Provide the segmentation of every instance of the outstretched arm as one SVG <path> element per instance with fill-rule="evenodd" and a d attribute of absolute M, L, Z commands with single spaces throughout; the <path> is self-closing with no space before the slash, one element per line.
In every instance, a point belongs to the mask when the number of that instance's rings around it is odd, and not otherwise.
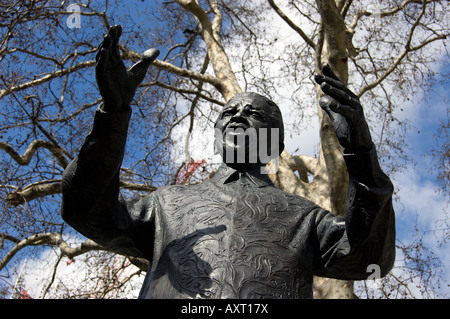
<path fill-rule="evenodd" d="M 395 257 L 395 219 L 392 204 L 393 187 L 391 181 L 381 169 L 361 105 L 357 96 L 347 88 L 332 71 L 328 65 L 324 65 L 322 69 L 323 75 L 316 75 L 315 79 L 325 94 L 320 100 L 319 104 L 329 116 L 340 144 L 344 147 L 344 159 L 346 163 L 349 176 L 349 182 L 346 201 L 345 217 L 336 217 L 329 213 L 322 213 L 318 215 L 316 223 L 319 245 L 320 257 L 316 271 L 316 275 L 354 280 L 367 278 L 371 273 L 366 271 L 368 266 L 373 264 L 379 267 L 381 275 L 385 275 L 392 267 Z"/>
<path fill-rule="evenodd" d="M 158 54 L 156 48 L 145 52 L 142 59 L 129 69 L 126 69 L 119 55 L 118 43 L 121 33 L 121 26 L 113 26 L 109 31 L 98 48 L 96 71 L 96 77 L 103 103 L 96 112 L 92 132 L 87 138 L 78 155 L 69 165 L 64 173 L 62 183 L 63 198 L 62 209 L 62 216 L 66 222 L 87 237 L 111 249 L 124 254 L 147 258 L 151 254 L 152 222 L 153 214 L 140 214 L 136 210 L 139 205 L 145 205 L 149 210 L 158 205 L 149 198 L 133 207 L 119 199 L 119 172 L 123 158 L 126 142 L 128 125 L 131 113 L 130 105 L 136 89 L 143 79 L 148 68 Z M 144 233 L 151 238 L 142 247 L 142 241 L 137 239 Z"/>

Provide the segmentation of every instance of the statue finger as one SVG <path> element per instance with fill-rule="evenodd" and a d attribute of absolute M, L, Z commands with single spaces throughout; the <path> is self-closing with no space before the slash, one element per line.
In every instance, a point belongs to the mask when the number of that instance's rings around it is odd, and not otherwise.
<path fill-rule="evenodd" d="M 334 112 L 335 113 L 341 114 L 342 116 L 346 117 L 350 116 L 350 112 L 353 112 L 352 108 L 346 105 L 340 103 L 336 100 L 330 96 L 327 95 L 320 98 L 319 103 L 320 107 L 330 115 Z"/>
<path fill-rule="evenodd" d="M 321 85 L 322 83 L 326 83 L 336 88 L 345 92 L 345 93 L 353 98 L 357 98 L 357 97 L 344 83 L 339 80 L 336 80 L 330 77 L 321 75 L 315 75 L 314 78 L 315 82 Z"/>
<path fill-rule="evenodd" d="M 122 27 L 119 25 L 115 25 L 111 27 L 109 33 L 111 35 L 112 43 L 113 54 L 119 54 L 120 56 L 119 49 L 119 41 L 122 34 Z"/>
<path fill-rule="evenodd" d="M 322 96 L 319 100 L 319 105 L 328 115 L 331 119 L 333 122 L 333 115 L 330 108 L 330 105 L 337 102 L 334 99 L 329 96 L 325 95 L 326 96 Z"/>
<path fill-rule="evenodd" d="M 96 71 L 97 77 L 103 77 L 106 66 L 108 60 L 108 56 L 109 54 L 107 49 L 103 48 L 98 51 L 96 59 Z"/>
<path fill-rule="evenodd" d="M 346 118 L 347 118 L 351 117 L 354 111 L 352 108 L 347 105 L 336 102 L 338 101 L 334 101 L 329 104 L 329 106 L 330 110 L 341 115 Z"/>
<path fill-rule="evenodd" d="M 110 43 L 108 43 L 108 47 L 110 51 L 110 57 L 111 61 L 110 61 L 113 66 L 120 65 L 122 62 L 120 55 L 119 44 L 120 37 L 122 33 L 122 27 L 119 25 L 115 25 L 109 28 L 108 36 Z"/>
<path fill-rule="evenodd" d="M 338 87 L 333 86 L 326 82 L 324 82 L 320 85 L 323 92 L 338 101 L 342 104 L 348 105 L 353 107 L 357 107 L 357 99 L 345 89 L 342 89 Z"/>
<path fill-rule="evenodd" d="M 323 75 L 315 75 L 314 78 L 315 82 L 319 84 L 319 85 L 325 82 L 343 91 L 352 97 L 357 99 L 357 96 L 348 88 L 346 84 L 339 79 L 331 69 L 331 67 L 326 63 L 322 65 L 322 71 Z"/>
<path fill-rule="evenodd" d="M 112 40 L 109 34 L 106 34 L 101 42 L 98 47 L 96 57 L 96 61 L 98 61 L 100 57 L 102 50 L 109 51 L 110 51 L 111 46 L 112 44 Z"/>
<path fill-rule="evenodd" d="M 324 63 L 323 65 L 322 63 L 322 69 L 321 67 L 322 73 L 323 75 L 331 78 L 340 82 L 342 82 L 339 78 L 332 70 L 329 64 L 328 63 Z"/>
<path fill-rule="evenodd" d="M 158 49 L 154 48 L 147 50 L 143 53 L 142 59 L 150 63 L 154 62 L 158 56 L 159 56 L 160 52 Z"/>
<path fill-rule="evenodd" d="M 111 27 L 110 28 L 108 34 L 110 35 L 113 41 L 113 45 L 117 45 L 121 35 L 122 35 L 122 29 L 121 25 L 115 25 Z"/>

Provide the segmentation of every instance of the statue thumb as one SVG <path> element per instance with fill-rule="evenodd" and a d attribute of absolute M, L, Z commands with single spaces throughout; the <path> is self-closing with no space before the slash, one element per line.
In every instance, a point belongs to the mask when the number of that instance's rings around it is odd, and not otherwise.
<path fill-rule="evenodd" d="M 147 50 L 143 53 L 142 60 L 149 62 L 147 63 L 152 63 L 158 56 L 160 53 L 160 51 L 158 49 L 154 48 Z"/>
<path fill-rule="evenodd" d="M 154 61 L 160 53 L 158 49 L 149 49 L 143 53 L 141 60 L 139 61 L 135 64 L 129 69 L 129 74 L 135 79 L 138 84 L 143 80 L 150 64 L 154 62 Z"/>

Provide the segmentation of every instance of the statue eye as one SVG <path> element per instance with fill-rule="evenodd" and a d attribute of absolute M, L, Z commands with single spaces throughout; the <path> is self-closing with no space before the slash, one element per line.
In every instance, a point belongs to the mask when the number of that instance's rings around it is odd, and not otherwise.
<path fill-rule="evenodd" d="M 232 116 L 236 113 L 235 110 L 231 109 L 227 110 L 222 112 L 222 118 L 224 118 Z"/>
<path fill-rule="evenodd" d="M 259 112 L 253 111 L 251 113 L 250 111 L 250 116 L 255 119 L 260 120 L 264 119 L 263 118 L 262 116 Z"/>

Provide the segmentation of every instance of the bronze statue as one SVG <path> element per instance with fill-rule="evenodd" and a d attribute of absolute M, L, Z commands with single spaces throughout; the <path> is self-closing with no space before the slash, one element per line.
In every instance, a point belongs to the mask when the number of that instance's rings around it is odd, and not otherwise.
<path fill-rule="evenodd" d="M 89 238 L 121 254 L 146 258 L 151 262 L 139 298 L 312 298 L 313 275 L 350 280 L 362 280 L 368 277 L 367 267 L 372 264 L 379 265 L 383 277 L 392 268 L 395 256 L 395 229 L 392 202 L 393 187 L 389 179 L 381 170 L 359 100 L 334 74 L 326 64 L 323 68 L 323 75 L 317 75 L 315 79 L 327 96 L 320 100 L 320 105 L 330 116 L 340 143 L 345 147 L 344 156 L 349 175 L 345 217 L 338 217 L 302 197 L 277 189 L 260 168 L 267 163 L 268 159 L 258 157 L 250 162 L 248 151 L 244 151 L 244 159 L 227 161 L 225 153 L 250 148 L 250 142 L 236 143 L 225 134 L 228 129 L 234 129 L 233 138 L 249 129 L 275 129 L 279 134 L 276 143 L 270 132 L 264 138 L 272 144 L 267 147 L 279 152 L 268 157 L 278 156 L 283 149 L 283 122 L 277 105 L 259 94 L 245 93 L 233 97 L 224 108 L 216 122 L 215 129 L 223 134 L 216 135 L 216 149 L 223 149 L 224 163 L 212 178 L 196 185 L 174 185 L 160 188 L 137 201 L 124 201 L 119 195 L 119 171 L 122 162 L 131 112 L 130 103 L 149 66 L 159 53 L 154 49 L 145 52 L 141 60 L 127 71 L 119 55 L 118 44 L 121 33 L 121 26 L 113 26 L 105 37 L 98 50 L 96 72 L 97 82 L 104 102 L 96 112 L 92 133 L 87 138 L 78 156 L 67 168 L 63 177 L 63 197 L 62 214 L 67 223 Z"/>

